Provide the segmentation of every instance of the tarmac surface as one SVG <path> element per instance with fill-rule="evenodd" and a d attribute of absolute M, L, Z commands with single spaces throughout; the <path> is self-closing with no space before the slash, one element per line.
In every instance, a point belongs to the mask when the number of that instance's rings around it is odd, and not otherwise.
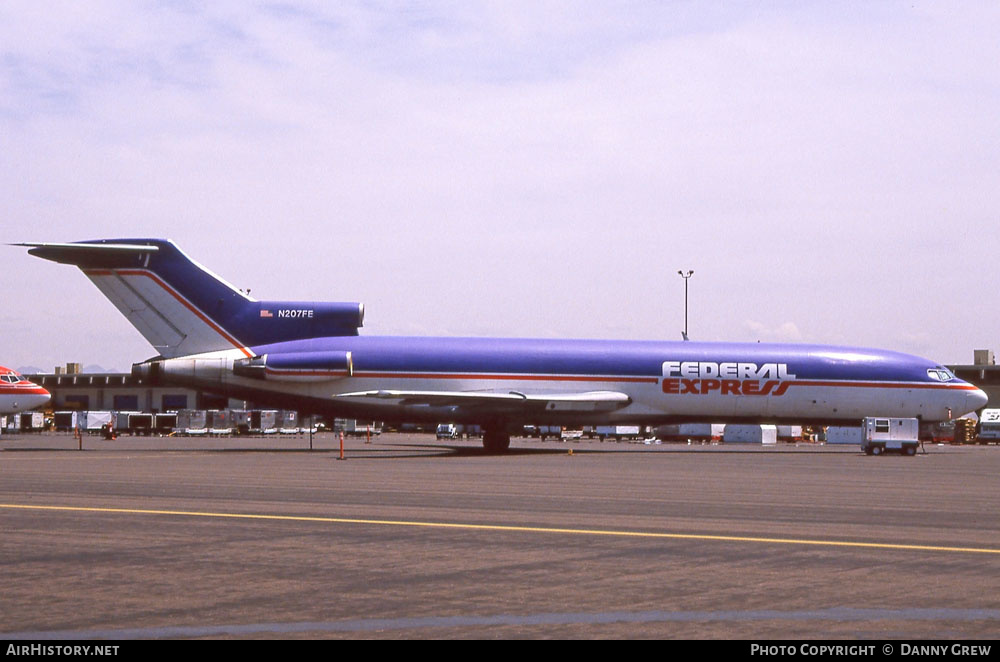
<path fill-rule="evenodd" d="M 733 638 L 759 640 L 813 638 L 996 638 L 1000 631 L 1000 448 L 928 446 L 918 457 L 866 457 L 856 447 L 642 444 L 514 440 L 507 456 L 484 455 L 478 441 L 438 442 L 430 435 L 383 435 L 371 444 L 351 439 L 340 462 L 334 435 L 306 436 L 232 439 L 123 437 L 114 442 L 85 437 L 82 452 L 72 435 L 6 435 L 0 436 L 0 639 L 293 638 Z"/>

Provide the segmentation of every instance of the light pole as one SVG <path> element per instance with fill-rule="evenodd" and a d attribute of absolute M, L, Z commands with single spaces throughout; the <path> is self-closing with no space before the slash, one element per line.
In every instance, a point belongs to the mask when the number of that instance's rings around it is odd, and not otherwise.
<path fill-rule="evenodd" d="M 684 341 L 688 341 L 688 281 L 695 271 L 690 270 L 685 273 L 684 271 L 678 271 L 678 274 L 684 279 L 685 289 L 685 303 L 684 330 L 682 334 Z"/>

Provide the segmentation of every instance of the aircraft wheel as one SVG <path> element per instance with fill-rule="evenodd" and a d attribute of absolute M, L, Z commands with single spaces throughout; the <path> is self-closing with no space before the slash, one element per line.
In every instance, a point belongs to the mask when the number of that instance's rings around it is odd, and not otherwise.
<path fill-rule="evenodd" d="M 488 452 L 493 453 L 503 453 L 509 449 L 510 441 L 510 436 L 506 431 L 493 429 L 484 431 L 483 440 L 484 449 Z"/>

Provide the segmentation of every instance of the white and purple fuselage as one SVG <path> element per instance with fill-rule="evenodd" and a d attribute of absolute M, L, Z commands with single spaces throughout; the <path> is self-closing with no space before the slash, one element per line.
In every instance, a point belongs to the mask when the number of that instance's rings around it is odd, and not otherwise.
<path fill-rule="evenodd" d="M 360 336 L 365 309 L 358 303 L 254 300 L 186 256 L 171 241 L 159 239 L 117 239 L 58 244 L 26 244 L 33 255 L 78 266 L 160 353 L 134 368 L 138 375 L 192 385 L 271 406 L 342 417 L 401 422 L 462 422 L 483 424 L 493 448 L 504 448 L 511 431 L 523 424 L 589 424 L 695 422 L 786 422 L 808 424 L 855 422 L 869 416 L 918 418 L 928 423 L 947 420 L 984 407 L 987 395 L 935 362 L 898 352 L 847 347 L 794 344 L 747 344 L 695 342 Z"/>

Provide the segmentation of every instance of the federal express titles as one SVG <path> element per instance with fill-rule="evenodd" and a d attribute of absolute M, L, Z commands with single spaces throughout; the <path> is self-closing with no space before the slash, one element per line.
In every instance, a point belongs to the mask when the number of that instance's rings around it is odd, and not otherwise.
<path fill-rule="evenodd" d="M 662 365 L 662 391 L 668 394 L 701 394 L 718 393 L 724 395 L 751 395 L 763 396 L 770 395 L 779 396 L 784 394 L 796 377 L 785 363 L 765 363 L 760 365 L 750 362 L 664 361 Z"/>

